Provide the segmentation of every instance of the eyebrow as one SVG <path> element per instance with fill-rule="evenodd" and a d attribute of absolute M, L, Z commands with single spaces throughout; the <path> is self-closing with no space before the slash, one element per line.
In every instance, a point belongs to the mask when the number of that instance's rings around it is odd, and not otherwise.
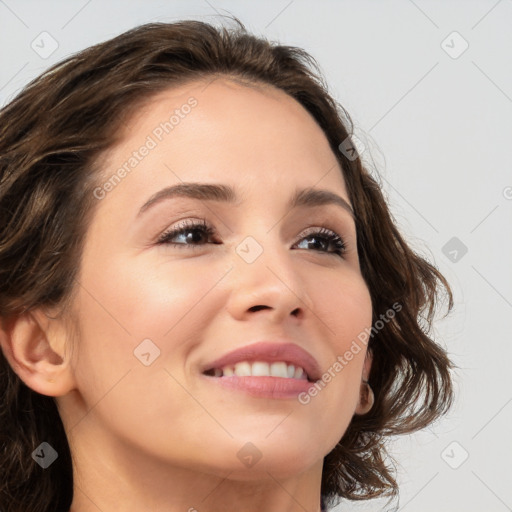
<path fill-rule="evenodd" d="M 218 184 L 191 182 L 184 182 L 179 184 L 167 187 L 153 194 L 142 206 L 137 215 L 138 217 L 150 208 L 163 200 L 175 197 L 186 197 L 201 200 L 223 202 L 231 204 L 239 204 L 238 195 L 232 187 L 224 184 Z M 308 189 L 297 190 L 290 199 L 286 208 L 290 210 L 299 207 L 312 207 L 328 205 L 335 205 L 340 207 L 350 214 L 355 219 L 355 215 L 351 206 L 344 198 L 328 190 L 307 188 Z"/>

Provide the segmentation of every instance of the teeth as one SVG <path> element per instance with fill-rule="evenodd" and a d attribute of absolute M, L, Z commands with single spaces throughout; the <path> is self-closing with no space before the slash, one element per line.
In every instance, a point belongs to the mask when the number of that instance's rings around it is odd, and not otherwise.
<path fill-rule="evenodd" d="M 251 365 L 247 362 L 240 362 L 235 365 L 234 370 L 235 375 L 240 377 L 245 376 L 251 376 Z"/>
<path fill-rule="evenodd" d="M 250 376 L 268 376 L 284 378 L 293 378 L 303 380 L 307 380 L 307 376 L 302 367 L 295 367 L 294 365 L 283 362 L 276 362 L 270 363 L 259 361 L 252 362 L 245 361 L 234 364 L 234 366 L 227 366 L 220 369 L 214 369 L 214 377 L 226 377 L 237 376 L 241 377 Z"/>
<path fill-rule="evenodd" d="M 286 363 L 282 362 L 275 362 L 270 365 L 270 375 L 274 377 L 288 378 L 287 366 Z"/>
<path fill-rule="evenodd" d="M 303 377 L 304 373 L 303 369 L 301 367 L 297 367 L 295 370 L 294 378 L 299 379 L 300 379 Z M 308 378 L 306 377 L 304 376 L 304 378 Z"/>
<path fill-rule="evenodd" d="M 249 375 L 256 376 L 266 376 L 270 375 L 270 371 L 269 364 L 265 362 L 256 362 L 252 364 L 251 373 L 250 371 Z"/>
<path fill-rule="evenodd" d="M 226 367 L 222 369 L 219 369 L 221 375 L 218 376 L 223 376 L 227 377 L 232 376 L 234 375 L 234 371 L 232 367 Z M 219 375 L 214 375 L 217 376 Z M 217 372 L 217 369 L 216 370 Z"/>

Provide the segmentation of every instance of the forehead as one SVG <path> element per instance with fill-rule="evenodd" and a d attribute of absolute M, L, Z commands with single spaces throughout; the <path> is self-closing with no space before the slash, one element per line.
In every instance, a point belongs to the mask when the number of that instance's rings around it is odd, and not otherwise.
<path fill-rule="evenodd" d="M 323 132 L 311 114 L 297 101 L 282 90 L 267 84 L 257 83 L 241 83 L 230 78 L 224 77 L 195 81 L 165 90 L 145 99 L 132 115 L 124 135 L 126 141 L 138 133 L 152 133 L 160 127 L 164 128 L 164 135 L 169 135 L 172 131 L 172 137 L 163 137 L 166 144 L 172 144 L 173 140 L 184 139 L 191 135 L 199 139 L 206 130 L 211 141 L 228 135 L 233 142 L 243 142 L 247 144 L 272 141 L 272 135 L 278 133 L 280 136 L 277 142 L 281 144 L 301 138 L 311 140 L 311 147 L 320 145 L 319 149 L 324 149 L 327 141 Z M 170 121 L 171 125 L 166 131 L 164 125 Z"/>
<path fill-rule="evenodd" d="M 102 166 L 104 181 L 123 166 L 126 171 L 122 189 L 148 193 L 158 187 L 182 181 L 265 183 L 272 187 L 288 186 L 292 181 L 297 188 L 310 187 L 321 180 L 320 187 L 346 192 L 341 169 L 325 135 L 310 113 L 298 102 L 283 91 L 269 85 L 246 85 L 224 78 L 210 78 L 173 87 L 147 98 L 135 111 L 126 124 L 121 142 L 108 152 Z M 143 158 L 133 154 L 144 152 Z"/>

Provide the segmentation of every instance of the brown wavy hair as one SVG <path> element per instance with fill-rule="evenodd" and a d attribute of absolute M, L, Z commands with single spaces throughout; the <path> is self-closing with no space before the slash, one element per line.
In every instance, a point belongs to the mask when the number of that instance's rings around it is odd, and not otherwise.
<path fill-rule="evenodd" d="M 403 308 L 370 339 L 368 347 L 374 355 L 369 381 L 375 395 L 375 404 L 368 414 L 354 417 L 340 442 L 324 459 L 321 489 L 323 507 L 343 499 L 360 500 L 384 496 L 397 497 L 399 491 L 385 446 L 387 436 L 412 432 L 427 426 L 447 412 L 454 399 L 450 370 L 453 366 L 446 353 L 431 337 L 432 324 L 441 299 L 448 297 L 448 313 L 453 305 L 451 288 L 437 268 L 411 249 L 399 232 L 387 206 L 380 185 L 358 158 L 349 158 L 338 148 L 353 132 L 353 124 L 344 108 L 330 96 L 317 62 L 301 48 L 281 45 L 250 34 L 236 17 L 235 28 L 217 27 L 198 21 L 145 24 L 66 58 L 29 83 L 0 113 L 0 319 L 2 327 L 13 318 L 36 307 L 59 306 L 64 316 L 76 289 L 73 281 L 79 268 L 83 241 L 97 200 L 92 196 L 101 176 L 100 156 L 120 138 L 124 120 L 152 95 L 179 84 L 225 76 L 248 83 L 269 84 L 287 93 L 304 107 L 322 128 L 341 167 L 355 215 L 360 268 L 371 295 L 374 323 L 397 301 Z M 0 509 L 6 512 L 68 512 L 73 498 L 72 460 L 67 439 L 54 398 L 37 393 L 23 384 L 0 350 Z M 42 470 L 30 456 L 43 439 L 53 446 L 60 456 L 49 468 Z"/>

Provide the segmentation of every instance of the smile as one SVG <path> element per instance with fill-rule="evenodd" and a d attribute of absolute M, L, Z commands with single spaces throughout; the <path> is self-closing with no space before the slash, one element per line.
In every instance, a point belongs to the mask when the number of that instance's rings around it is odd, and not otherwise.
<path fill-rule="evenodd" d="M 232 365 L 228 365 L 221 368 L 214 368 L 204 373 L 207 375 L 218 377 L 272 377 L 292 379 L 303 380 L 308 380 L 308 376 L 302 367 L 289 364 L 283 361 L 274 362 L 270 363 L 262 361 L 242 361 Z"/>

